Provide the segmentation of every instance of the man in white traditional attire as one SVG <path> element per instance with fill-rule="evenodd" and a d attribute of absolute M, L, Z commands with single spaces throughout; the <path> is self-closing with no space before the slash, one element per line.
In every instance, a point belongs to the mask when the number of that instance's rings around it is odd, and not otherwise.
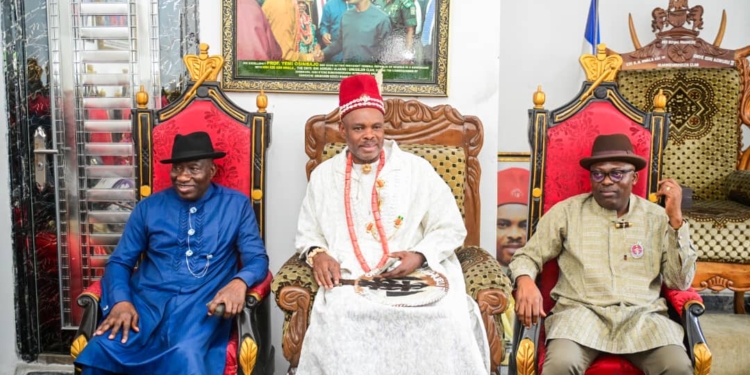
<path fill-rule="evenodd" d="M 310 324 L 305 336 L 297 374 L 489 374 L 489 348 L 477 305 L 466 293 L 462 271 L 454 250 L 463 244 L 466 233 L 463 220 L 449 187 L 426 160 L 399 149 L 394 141 L 384 140 L 384 104 L 374 76 L 356 75 L 342 80 L 339 95 L 340 130 L 348 145 L 344 152 L 319 165 L 312 173 L 301 209 L 295 248 L 312 268 L 316 282 L 321 286 L 315 299 Z"/>

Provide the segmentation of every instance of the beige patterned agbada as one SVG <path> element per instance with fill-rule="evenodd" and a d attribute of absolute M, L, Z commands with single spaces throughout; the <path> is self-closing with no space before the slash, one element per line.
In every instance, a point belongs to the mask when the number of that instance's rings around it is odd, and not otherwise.
<path fill-rule="evenodd" d="M 557 303 L 545 321 L 546 339 L 568 339 L 590 348 L 605 352 L 619 354 L 640 352 L 666 345 L 683 345 L 683 328 L 668 318 L 666 300 L 659 295 L 662 282 L 669 288 L 684 290 L 690 286 L 695 273 L 696 253 L 690 241 L 688 224 L 684 223 L 679 230 L 671 229 L 664 208 L 631 194 L 628 213 L 618 219 L 616 211 L 603 209 L 589 193 L 570 198 L 555 205 L 540 219 L 535 235 L 514 255 L 510 267 L 514 280 L 520 275 L 528 275 L 534 280 L 544 263 L 557 257 L 560 269 L 559 280 L 550 295 Z M 615 222 L 631 223 L 616 229 Z M 642 246 L 643 252 L 640 258 L 637 245 Z"/>

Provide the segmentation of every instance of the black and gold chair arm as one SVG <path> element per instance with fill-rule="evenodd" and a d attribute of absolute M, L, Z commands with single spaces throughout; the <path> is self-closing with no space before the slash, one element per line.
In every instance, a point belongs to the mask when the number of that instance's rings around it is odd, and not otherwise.
<path fill-rule="evenodd" d="M 705 307 L 700 301 L 689 301 L 684 304 L 684 311 L 682 315 L 682 321 L 686 336 L 688 350 L 694 369 L 694 375 L 704 375 L 709 374 L 712 360 L 712 356 L 707 344 L 707 342 L 699 323 L 699 318 L 705 311 Z"/>
<path fill-rule="evenodd" d="M 237 375 L 251 375 L 258 363 L 257 358 L 273 358 L 274 349 L 270 342 L 270 326 L 259 321 L 260 314 L 270 314 L 270 298 L 263 298 L 258 294 L 252 291 L 247 294 L 244 308 L 235 319 L 239 339 L 237 360 L 238 364 Z M 83 308 L 83 314 L 78 331 L 71 346 L 71 356 L 75 359 L 80 354 L 91 339 L 101 317 L 99 296 L 92 293 L 82 293 L 77 300 L 78 305 Z M 258 369 L 258 373 L 273 373 L 273 363 L 265 364 L 271 368 Z M 216 316 L 223 315 L 224 306 L 222 303 L 217 309 Z M 76 368 L 74 373 L 79 374 L 81 369 Z M 258 349 L 267 351 L 264 353 L 258 353 Z M 265 344 L 264 340 L 269 342 Z"/>
<path fill-rule="evenodd" d="M 85 347 L 92 337 L 97 327 L 98 322 L 100 318 L 99 297 L 91 293 L 82 293 L 77 299 L 77 303 L 83 310 L 83 315 L 79 327 L 78 332 L 75 337 L 73 345 L 71 345 L 71 356 L 75 359 Z"/>
<path fill-rule="evenodd" d="M 524 327 L 516 316 L 514 327 L 514 337 L 509 364 L 509 375 L 535 375 L 538 367 L 538 343 L 542 325 L 544 324 L 544 318 L 540 318 L 539 323 L 528 328 Z"/>
<path fill-rule="evenodd" d="M 237 360 L 238 364 L 237 375 L 249 375 L 258 373 L 267 374 L 274 374 L 274 366 L 273 362 L 265 364 L 268 367 L 262 369 L 256 368 L 256 364 L 263 363 L 258 361 L 259 358 L 273 358 L 275 350 L 271 343 L 271 326 L 260 321 L 258 317 L 270 315 L 270 298 L 266 298 L 258 299 L 257 295 L 248 294 L 246 298 L 246 303 L 243 309 L 235 319 L 235 323 L 237 327 L 238 339 L 238 347 Z"/>

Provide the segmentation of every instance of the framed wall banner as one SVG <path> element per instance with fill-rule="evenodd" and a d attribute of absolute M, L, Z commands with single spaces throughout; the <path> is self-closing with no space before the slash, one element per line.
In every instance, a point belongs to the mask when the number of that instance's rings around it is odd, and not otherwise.
<path fill-rule="evenodd" d="M 502 267 L 506 269 L 515 251 L 526 244 L 528 211 L 530 152 L 498 152 L 497 192 L 496 258 Z"/>
<path fill-rule="evenodd" d="M 366 73 L 382 77 L 382 94 L 410 96 L 447 96 L 447 75 L 449 0 L 221 0 L 222 14 L 222 54 L 225 60 L 221 81 L 222 89 L 229 91 L 258 91 L 308 93 L 337 93 L 340 79 L 355 74 Z"/>
<path fill-rule="evenodd" d="M 496 258 L 505 272 L 509 274 L 508 266 L 515 251 L 519 249 L 525 245 L 528 231 L 527 227 L 528 213 L 530 152 L 498 152 L 497 195 L 496 250 Z M 506 347 L 509 354 L 512 346 L 515 320 L 515 301 L 510 297 L 509 306 L 501 317 L 504 329 Z M 507 355 L 503 362 L 506 366 L 511 355 Z"/>

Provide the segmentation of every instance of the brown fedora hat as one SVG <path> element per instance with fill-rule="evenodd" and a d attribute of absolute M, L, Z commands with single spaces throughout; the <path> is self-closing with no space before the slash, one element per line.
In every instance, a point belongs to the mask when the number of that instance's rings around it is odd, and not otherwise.
<path fill-rule="evenodd" d="M 591 165 L 599 162 L 610 161 L 617 161 L 629 163 L 634 165 L 636 171 L 643 169 L 647 163 L 645 159 L 634 153 L 632 145 L 629 138 L 623 134 L 611 134 L 609 135 L 599 135 L 595 140 L 592 149 L 591 156 L 580 160 L 579 164 L 584 168 L 589 170 Z"/>

